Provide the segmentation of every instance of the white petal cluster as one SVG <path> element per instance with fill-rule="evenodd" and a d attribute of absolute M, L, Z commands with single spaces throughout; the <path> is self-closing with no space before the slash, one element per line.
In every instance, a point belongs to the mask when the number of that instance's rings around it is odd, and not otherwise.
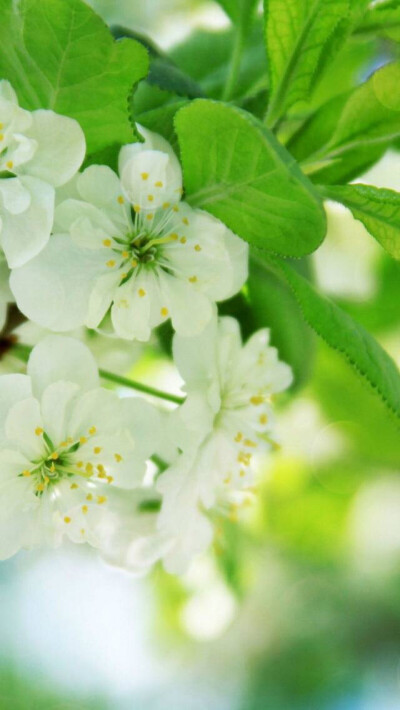
<path fill-rule="evenodd" d="M 17 97 L 9 82 L 2 80 L 0 84 L 0 245 L 11 268 L 19 267 L 37 255 L 48 242 L 53 226 L 55 189 L 70 180 L 81 166 L 85 152 L 85 139 L 79 124 L 74 120 L 49 110 L 26 111 L 19 106 Z"/>
<path fill-rule="evenodd" d="M 28 548 L 41 544 L 58 545 L 65 535 L 74 542 L 87 542 L 93 546 L 106 549 L 111 536 L 124 527 L 121 511 L 129 503 L 131 513 L 134 517 L 135 507 L 150 494 L 141 490 L 146 468 L 145 462 L 154 450 L 159 423 L 158 412 L 151 405 L 137 398 L 119 399 L 116 394 L 99 386 L 96 363 L 88 349 L 78 341 L 60 336 L 49 336 L 33 349 L 28 365 L 28 375 L 3 375 L 0 379 L 0 559 L 8 558 L 22 547 Z"/>
<path fill-rule="evenodd" d="M 199 333 L 210 322 L 214 302 L 227 299 L 239 290 L 247 278 L 247 245 L 213 217 L 182 202 L 182 178 L 180 165 L 169 144 L 160 136 L 142 129 L 145 142 L 124 146 L 119 157 L 119 178 L 109 167 L 93 165 L 79 175 L 70 187 L 71 196 L 56 207 L 54 235 L 44 250 L 34 259 L 12 273 L 11 285 L 19 307 L 29 318 L 46 328 L 56 331 L 67 331 L 82 325 L 92 328 L 98 327 L 109 312 L 113 329 L 120 338 L 148 341 L 153 328 L 170 318 L 174 329 L 181 334 L 189 336 Z"/>
<path fill-rule="evenodd" d="M 85 154 L 85 139 L 78 122 L 47 110 L 28 111 L 20 107 L 15 92 L 7 81 L 0 81 L 0 330 L 5 324 L 8 304 L 14 302 L 27 320 L 12 336 L 34 346 L 24 375 L 9 359 L 14 373 L 0 375 L 0 560 L 9 557 L 22 548 L 58 544 L 65 538 L 97 547 L 107 561 L 140 574 L 160 558 L 172 573 L 184 572 L 194 555 L 204 550 L 212 540 L 211 511 L 227 512 L 232 502 L 252 486 L 258 453 L 268 451 L 274 443 L 272 397 L 291 385 L 291 369 L 280 361 L 266 330 L 256 331 L 243 346 L 238 322 L 231 318 L 218 318 L 217 303 L 238 294 L 248 276 L 248 246 L 217 219 L 183 201 L 182 167 L 170 145 L 161 136 L 139 127 L 144 141 L 124 146 L 119 153 L 118 174 L 106 165 L 93 165 L 78 173 Z M 100 386 L 96 363 L 126 373 L 159 326 L 169 320 L 174 331 L 173 358 L 185 383 L 186 400 L 172 411 L 155 408 L 141 397 L 126 397 Z"/>
<path fill-rule="evenodd" d="M 250 487 L 254 480 L 254 460 L 260 452 L 268 451 L 273 444 L 273 415 L 271 401 L 273 395 L 286 389 L 292 382 L 291 368 L 279 361 L 276 349 L 269 346 L 269 330 L 256 331 L 243 347 L 238 322 L 232 318 L 214 319 L 199 337 L 183 338 L 176 335 L 174 339 L 174 359 L 186 383 L 187 399 L 176 415 L 177 437 L 182 452 L 175 462 L 159 479 L 158 490 L 164 495 L 158 528 L 175 541 L 166 557 L 166 567 L 175 573 L 184 571 L 194 554 L 207 547 L 212 537 L 212 527 L 202 512 L 208 510 L 217 504 L 224 505 L 234 500 L 232 494 Z"/>

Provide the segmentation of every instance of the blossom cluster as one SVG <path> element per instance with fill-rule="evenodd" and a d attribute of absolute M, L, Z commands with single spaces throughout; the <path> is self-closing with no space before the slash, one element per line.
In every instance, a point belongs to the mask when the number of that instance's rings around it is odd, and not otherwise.
<path fill-rule="evenodd" d="M 243 346 L 238 321 L 218 315 L 217 304 L 239 293 L 248 276 L 248 246 L 219 220 L 185 202 L 180 161 L 164 138 L 138 126 L 143 141 L 121 147 L 117 173 L 104 164 L 82 168 L 86 141 L 78 122 L 50 111 L 22 109 L 9 82 L 0 81 L 0 326 L 4 326 L 8 303 L 15 301 L 19 310 L 38 332 L 26 372 L 0 375 L 0 558 L 7 558 L 21 549 L 43 544 L 57 545 L 66 537 L 77 543 L 86 542 L 99 549 L 106 560 L 140 573 L 161 558 L 169 572 L 182 573 L 195 555 L 207 548 L 213 538 L 212 512 L 223 514 L 245 499 L 253 486 L 257 460 L 274 445 L 273 396 L 291 385 L 291 369 L 280 361 L 266 329 L 255 332 Z M 173 360 L 184 382 L 184 399 L 173 409 L 161 409 L 141 396 L 125 397 L 101 386 L 94 352 L 81 337 L 90 329 L 107 337 L 112 349 L 125 341 L 132 356 L 132 342 L 148 343 L 156 327 L 170 320 L 173 330 Z"/>

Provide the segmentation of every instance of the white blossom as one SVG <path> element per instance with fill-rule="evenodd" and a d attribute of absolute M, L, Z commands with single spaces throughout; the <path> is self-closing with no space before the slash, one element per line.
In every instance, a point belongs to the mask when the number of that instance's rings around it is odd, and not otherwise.
<path fill-rule="evenodd" d="M 107 166 L 91 166 L 78 176 L 71 188 L 71 197 L 57 206 L 55 217 L 55 234 L 41 253 L 24 267 L 13 270 L 11 286 L 19 307 L 25 315 L 42 326 L 55 331 L 67 331 L 84 324 L 90 328 L 97 328 L 109 312 L 114 331 L 121 338 L 148 341 L 152 328 L 171 318 L 174 329 L 182 335 L 190 336 L 201 332 L 212 316 L 214 302 L 229 298 L 241 288 L 247 277 L 248 246 L 215 218 L 181 201 L 182 178 L 180 165 L 169 144 L 160 136 L 141 128 L 146 142 L 123 146 L 119 159 L 120 178 Z"/>
<path fill-rule="evenodd" d="M 28 364 L 28 374 L 4 375 L 0 377 L 0 558 L 8 558 L 22 547 L 27 548 L 40 544 L 57 545 L 66 536 L 75 542 L 86 542 L 98 547 L 105 545 L 115 529 L 122 529 L 125 522 L 120 510 L 131 504 L 131 514 L 135 514 L 134 503 L 142 494 L 125 490 L 141 486 L 146 469 L 145 461 L 155 450 L 159 425 L 158 411 L 139 398 L 118 398 L 117 393 L 100 388 L 96 364 L 89 350 L 79 341 L 60 336 L 48 336 L 33 349 Z"/>
<path fill-rule="evenodd" d="M 159 530 L 174 540 L 174 544 L 164 559 L 168 571 L 183 572 L 194 554 L 207 547 L 212 537 L 212 527 L 203 512 L 222 502 L 228 502 L 235 492 L 242 491 L 253 484 L 255 454 L 269 450 L 273 444 L 273 417 L 271 397 L 289 386 L 292 380 L 291 367 L 279 361 L 276 349 L 269 345 L 269 331 L 265 329 L 255 332 L 243 346 L 238 324 L 233 318 L 225 317 L 211 322 L 200 336 L 193 338 L 174 337 L 174 359 L 186 384 L 187 400 L 177 411 L 175 420 L 177 441 L 182 453 L 167 471 L 161 475 L 157 487 L 164 497 L 159 520 Z"/>
<path fill-rule="evenodd" d="M 52 229 L 54 213 L 55 188 L 69 181 L 81 165 L 85 152 L 85 139 L 79 124 L 74 120 L 49 110 L 27 111 L 19 106 L 16 94 L 9 82 L 2 80 L 0 86 L 0 243 L 11 268 L 20 266 L 39 253 L 48 241 Z"/>
<path fill-rule="evenodd" d="M 0 251 L 0 332 L 4 326 L 6 320 L 7 314 L 7 307 L 9 303 L 13 302 L 13 297 L 11 291 L 9 287 L 9 270 L 6 262 L 3 256 Z"/>

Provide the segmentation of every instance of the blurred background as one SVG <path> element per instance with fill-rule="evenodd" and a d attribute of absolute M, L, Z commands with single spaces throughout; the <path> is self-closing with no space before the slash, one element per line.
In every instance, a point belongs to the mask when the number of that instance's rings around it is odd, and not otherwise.
<path fill-rule="evenodd" d="M 54 552 L 23 553 L 0 566 L 0 710 L 346 710 L 399 710 L 400 698 L 400 440 L 397 427 L 378 400 L 339 357 L 304 329 L 296 346 L 302 371 L 313 368 L 311 380 L 305 372 L 301 389 L 283 406 L 278 419 L 281 447 L 264 465 L 253 501 L 227 518 L 216 521 L 217 534 L 212 551 L 195 563 L 188 574 L 178 580 L 158 568 L 148 577 L 140 580 L 103 564 L 89 548 L 66 546 Z M 315 275 L 322 289 L 369 329 L 400 364 L 400 269 L 344 209 L 328 204 L 329 235 L 314 260 Z M 195 28 L 222 32 L 229 22 L 216 3 L 185 0 L 91 0 L 92 4 L 108 23 L 123 25 L 145 34 L 165 50 L 182 41 Z M 170 364 L 159 354 L 143 357 L 139 347 L 128 351 L 125 345 L 116 369 L 135 359 L 132 373 L 173 390 L 180 384 Z M 400 155 L 390 150 L 363 180 L 391 188 L 400 187 Z M 100 359 L 111 355 L 104 350 L 97 353 Z"/>

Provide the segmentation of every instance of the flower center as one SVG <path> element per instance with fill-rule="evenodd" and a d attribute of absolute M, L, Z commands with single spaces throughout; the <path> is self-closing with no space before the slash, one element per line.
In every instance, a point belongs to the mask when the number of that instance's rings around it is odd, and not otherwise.
<path fill-rule="evenodd" d="M 80 460 L 79 449 L 88 443 L 89 437 L 96 435 L 96 426 L 89 429 L 88 436 L 82 436 L 75 440 L 68 438 L 56 446 L 52 441 L 49 435 L 40 427 L 35 428 L 35 435 L 42 438 L 44 449 L 42 456 L 31 462 L 31 467 L 21 472 L 19 476 L 31 478 L 36 496 L 42 496 L 45 490 L 63 480 L 78 476 L 87 479 L 95 476 L 99 479 L 104 479 L 110 484 L 113 480 L 112 476 L 107 475 L 104 465 L 96 460 Z M 102 447 L 94 446 L 91 452 L 95 457 L 102 452 Z M 115 454 L 115 461 L 119 461 L 123 459 L 119 454 Z M 86 458 L 88 451 L 84 457 Z"/>

